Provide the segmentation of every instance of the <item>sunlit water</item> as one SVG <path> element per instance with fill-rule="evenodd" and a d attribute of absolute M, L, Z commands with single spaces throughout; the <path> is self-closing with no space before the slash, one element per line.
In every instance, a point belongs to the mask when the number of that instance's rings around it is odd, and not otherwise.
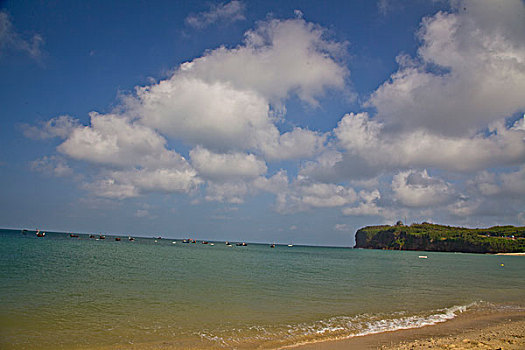
<path fill-rule="evenodd" d="M 246 247 L 229 247 L 216 241 L 215 245 L 184 244 L 180 241 L 141 239 L 131 242 L 124 238 L 119 243 L 109 236 L 104 240 L 89 239 L 86 234 L 72 239 L 68 235 L 48 233 L 44 238 L 37 238 L 33 232 L 0 230 L 0 349 L 85 348 L 164 343 L 176 348 L 272 348 L 314 340 L 348 336 L 441 322 L 477 305 L 517 306 L 525 304 L 525 257 L 425 252 L 429 259 L 420 259 L 421 252 L 359 250 L 346 248 L 294 247 L 250 244 Z"/>

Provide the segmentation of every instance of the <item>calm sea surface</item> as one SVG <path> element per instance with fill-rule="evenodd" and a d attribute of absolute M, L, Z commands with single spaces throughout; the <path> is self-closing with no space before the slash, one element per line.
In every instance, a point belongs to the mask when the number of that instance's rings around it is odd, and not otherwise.
<path fill-rule="evenodd" d="M 250 244 L 246 247 L 229 247 L 216 241 L 214 245 L 184 244 L 179 240 L 137 238 L 133 243 L 124 238 L 119 242 L 108 236 L 103 240 L 89 239 L 86 234 L 72 239 L 67 234 L 49 233 L 40 239 L 31 231 L 24 235 L 20 231 L 0 230 L 0 349 L 56 349 L 110 347 L 143 344 L 147 348 L 160 344 L 181 348 L 273 348 L 308 341 L 419 326 L 444 321 L 467 309 L 483 306 L 516 307 L 525 306 L 525 257 L 444 253 L 362 250 L 345 248 L 293 247 Z M 429 259 L 420 259 L 417 255 L 427 255 Z"/>

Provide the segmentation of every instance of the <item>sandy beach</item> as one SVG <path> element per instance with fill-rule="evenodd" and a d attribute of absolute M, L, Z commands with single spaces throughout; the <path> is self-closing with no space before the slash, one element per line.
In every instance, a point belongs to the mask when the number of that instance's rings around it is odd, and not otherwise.
<path fill-rule="evenodd" d="M 334 349 L 338 350 L 347 349 L 358 350 L 379 349 L 390 350 L 399 349 L 403 350 L 434 349 L 521 349 L 525 349 L 525 311 L 505 311 L 505 312 L 465 314 L 446 322 L 431 326 L 376 334 L 340 340 L 303 345 L 295 347 L 302 350 L 311 349 Z"/>

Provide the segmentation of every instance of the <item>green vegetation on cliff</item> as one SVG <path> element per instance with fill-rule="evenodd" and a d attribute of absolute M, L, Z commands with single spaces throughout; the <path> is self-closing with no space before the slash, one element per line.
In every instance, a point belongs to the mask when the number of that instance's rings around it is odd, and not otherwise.
<path fill-rule="evenodd" d="M 386 225 L 382 226 L 370 226 L 359 229 L 356 233 L 356 243 L 355 248 L 407 250 L 461 252 L 476 253 L 508 253 L 525 252 L 525 227 L 499 226 L 483 229 L 472 229 L 439 225 L 426 223 L 407 226 L 400 224 L 393 226 Z"/>

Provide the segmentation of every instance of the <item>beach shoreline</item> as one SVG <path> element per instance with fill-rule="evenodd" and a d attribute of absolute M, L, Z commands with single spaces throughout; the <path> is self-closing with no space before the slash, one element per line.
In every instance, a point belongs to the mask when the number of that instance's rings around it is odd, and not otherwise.
<path fill-rule="evenodd" d="M 330 340 L 314 343 L 297 345 L 289 348 L 304 350 L 321 350 L 330 349 L 341 350 L 345 349 L 360 350 L 380 349 L 389 350 L 399 349 L 403 350 L 414 349 L 502 349 L 525 349 L 525 310 L 505 310 L 465 313 L 459 315 L 455 318 L 444 322 L 417 328 L 405 329 L 365 335 L 336 340 Z"/>

